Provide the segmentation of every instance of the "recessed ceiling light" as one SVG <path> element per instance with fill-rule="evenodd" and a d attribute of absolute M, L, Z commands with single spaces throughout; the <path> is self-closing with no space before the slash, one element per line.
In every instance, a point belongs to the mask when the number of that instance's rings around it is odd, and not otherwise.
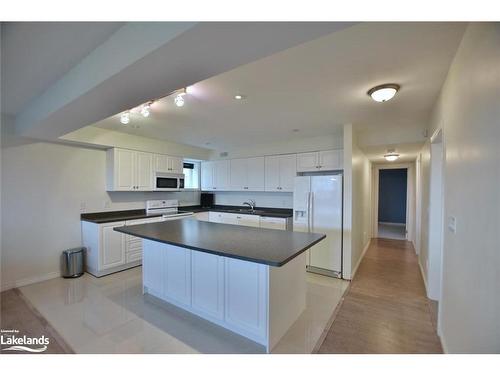
<path fill-rule="evenodd" d="M 374 101 L 379 102 L 385 102 L 393 98 L 400 88 L 399 84 L 384 84 L 371 88 L 367 93 Z"/>
<path fill-rule="evenodd" d="M 246 98 L 246 96 L 241 94 L 238 94 L 234 96 L 234 99 L 238 100 L 242 100 Z"/>
<path fill-rule="evenodd" d="M 130 121 L 130 116 L 129 111 L 125 111 L 127 112 L 123 112 L 120 117 L 120 122 L 125 125 L 129 123 Z"/>
<path fill-rule="evenodd" d="M 388 150 L 388 151 L 384 156 L 385 159 L 390 162 L 397 160 L 400 156 L 398 153 L 397 154 L 393 148 L 392 150 Z"/>

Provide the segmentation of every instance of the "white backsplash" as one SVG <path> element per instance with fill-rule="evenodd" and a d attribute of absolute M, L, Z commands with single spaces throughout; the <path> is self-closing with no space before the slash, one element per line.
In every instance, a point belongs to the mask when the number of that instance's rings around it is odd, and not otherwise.
<path fill-rule="evenodd" d="M 241 206 L 244 202 L 250 199 L 255 200 L 258 207 L 288 208 L 293 208 L 293 193 L 260 192 L 217 192 L 215 195 L 215 204 L 224 205 L 237 205 Z"/>

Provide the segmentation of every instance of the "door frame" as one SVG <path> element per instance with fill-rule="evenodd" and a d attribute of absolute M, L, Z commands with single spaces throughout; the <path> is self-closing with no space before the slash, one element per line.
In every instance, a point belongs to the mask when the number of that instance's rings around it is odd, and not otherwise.
<path fill-rule="evenodd" d="M 374 239 L 378 237 L 378 218 L 379 196 L 379 171 L 385 169 L 407 169 L 407 183 L 406 206 L 406 232 L 405 239 L 413 242 L 415 235 L 413 228 L 415 213 L 415 208 L 413 204 L 415 194 L 414 183 L 415 185 L 414 170 L 414 162 L 407 162 L 409 163 L 387 164 L 374 164 L 372 168 L 372 231 Z"/>

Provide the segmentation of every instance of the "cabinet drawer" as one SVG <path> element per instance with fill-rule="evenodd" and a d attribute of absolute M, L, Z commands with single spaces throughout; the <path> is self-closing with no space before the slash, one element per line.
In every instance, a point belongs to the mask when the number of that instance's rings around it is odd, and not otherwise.
<path fill-rule="evenodd" d="M 265 217 L 261 217 L 260 220 L 260 227 L 262 228 L 273 229 L 286 230 L 286 219 L 282 218 Z"/>
<path fill-rule="evenodd" d="M 132 251 L 127 252 L 126 255 L 126 263 L 142 260 L 142 248 L 140 248 L 140 249 Z"/>
<path fill-rule="evenodd" d="M 135 240 L 127 242 L 126 247 L 126 253 L 131 252 L 139 250 L 142 250 L 142 241 L 141 239 L 137 240 L 139 241 Z M 133 237 L 136 238 L 138 237 Z"/>

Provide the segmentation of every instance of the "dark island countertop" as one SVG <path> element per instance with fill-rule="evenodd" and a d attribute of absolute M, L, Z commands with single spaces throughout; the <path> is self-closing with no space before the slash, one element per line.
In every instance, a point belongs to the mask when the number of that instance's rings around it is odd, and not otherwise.
<path fill-rule="evenodd" d="M 120 227 L 114 228 L 115 231 L 163 243 L 232 258 L 279 267 L 285 264 L 326 237 L 324 234 L 296 232 L 215 223 L 201 221 L 191 218 L 162 222 Z"/>
<path fill-rule="evenodd" d="M 200 212 L 207 212 L 207 211 L 232 213 L 241 214 L 249 214 L 272 217 L 284 218 L 293 217 L 293 209 L 256 207 L 254 212 L 244 211 L 240 211 L 241 209 L 245 209 L 245 207 L 239 206 L 232 206 L 218 205 L 208 208 L 204 208 L 198 205 L 199 206 L 183 206 L 179 207 L 179 211 Z M 136 209 L 134 210 L 110 211 L 87 213 L 81 214 L 81 220 L 99 224 L 120 221 L 139 219 L 162 216 L 162 213 L 156 213 L 148 214 L 145 209 Z"/>

